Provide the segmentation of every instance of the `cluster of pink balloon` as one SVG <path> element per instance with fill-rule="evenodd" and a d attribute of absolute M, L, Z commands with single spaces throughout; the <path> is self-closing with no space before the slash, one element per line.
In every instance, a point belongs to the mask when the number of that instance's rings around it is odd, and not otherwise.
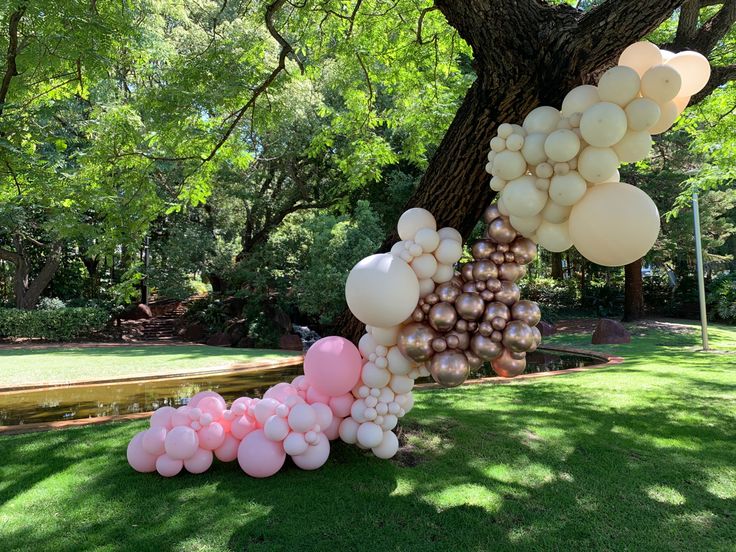
<path fill-rule="evenodd" d="M 349 416 L 355 400 L 351 392 L 358 382 L 362 365 L 360 353 L 353 344 L 341 337 L 327 337 L 315 343 L 305 357 L 305 375 L 297 377 L 290 383 L 280 383 L 270 388 L 261 399 L 245 397 L 237 398 L 229 408 L 219 394 L 208 390 L 195 395 L 186 406 L 159 408 L 151 417 L 150 428 L 135 435 L 127 449 L 128 463 L 139 472 L 156 472 L 165 477 L 175 476 L 184 469 L 191 473 L 201 473 L 209 469 L 215 457 L 224 462 L 237 460 L 244 472 L 253 477 L 269 477 L 281 469 L 288 454 L 299 468 L 307 470 L 317 469 L 327 460 L 330 450 L 329 440 L 337 439 L 343 419 Z"/>
<path fill-rule="evenodd" d="M 653 201 L 641 190 L 619 181 L 618 165 L 643 160 L 649 153 L 652 142 L 651 136 L 669 129 L 687 105 L 691 96 L 703 88 L 711 75 L 707 58 L 696 52 L 686 51 L 674 54 L 645 41 L 630 45 L 621 55 L 618 65 L 602 74 L 597 86 L 585 85 L 574 88 L 565 97 L 560 110 L 550 106 L 541 106 L 530 112 L 521 125 L 504 123 L 499 126 L 497 136 L 491 140 L 486 170 L 492 175 L 490 187 L 499 193 L 498 208 L 502 214 L 510 216 L 510 223 L 518 232 L 550 251 L 561 252 L 574 245 L 581 254 L 593 262 L 607 266 L 621 266 L 641 258 L 653 245 L 659 232 L 659 213 Z"/>

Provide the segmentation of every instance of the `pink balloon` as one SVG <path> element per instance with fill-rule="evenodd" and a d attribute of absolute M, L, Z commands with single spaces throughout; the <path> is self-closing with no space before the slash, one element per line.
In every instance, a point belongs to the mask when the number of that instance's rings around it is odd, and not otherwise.
<path fill-rule="evenodd" d="M 163 454 L 156 459 L 155 467 L 159 474 L 165 477 L 172 477 L 178 474 L 183 468 L 183 460 L 173 458 L 167 454 Z"/>
<path fill-rule="evenodd" d="M 288 423 L 292 430 L 303 433 L 310 430 L 317 422 L 317 417 L 316 412 L 310 405 L 304 404 L 296 404 L 290 411 L 288 418 Z"/>
<path fill-rule="evenodd" d="M 189 426 L 192 420 L 189 415 L 191 409 L 187 406 L 181 406 L 172 414 L 171 419 L 171 427 L 185 426 Z"/>
<path fill-rule="evenodd" d="M 214 422 L 211 424 L 204 427 L 198 431 L 199 446 L 203 449 L 211 451 L 220 447 L 224 442 L 226 437 L 226 433 L 222 425 L 218 422 Z"/>
<path fill-rule="evenodd" d="M 333 416 L 332 410 L 330 408 L 327 404 L 319 403 L 315 403 L 311 405 L 316 414 L 317 419 L 317 423 L 320 427 L 322 431 L 331 424 Z"/>
<path fill-rule="evenodd" d="M 223 462 L 232 462 L 238 457 L 238 449 L 240 442 L 239 440 L 230 435 L 227 435 L 223 444 L 214 451 L 216 457 Z"/>
<path fill-rule="evenodd" d="M 343 418 L 349 416 L 352 405 L 355 399 L 351 393 L 346 393 L 342 395 L 330 398 L 328 404 L 332 411 L 334 416 Z"/>
<path fill-rule="evenodd" d="M 197 434 L 192 428 L 181 426 L 174 427 L 167 435 L 164 442 L 166 454 L 172 458 L 182 460 L 192 457 L 199 447 L 199 443 Z"/>
<path fill-rule="evenodd" d="M 285 452 L 291 456 L 305 453 L 309 445 L 306 442 L 304 438 L 304 434 L 296 432 L 291 432 L 283 442 Z"/>
<path fill-rule="evenodd" d="M 306 395 L 306 400 L 309 404 L 318 403 L 322 403 L 326 404 L 329 402 L 330 396 L 326 394 L 319 392 L 314 386 L 310 386 L 307 390 Z"/>
<path fill-rule="evenodd" d="M 200 404 L 201 401 L 206 398 L 212 398 L 216 400 L 221 407 L 221 410 L 225 410 L 227 407 L 226 402 L 221 395 L 213 391 L 207 390 L 208 391 L 203 391 L 196 394 L 189 400 L 188 405 L 190 408 L 198 407 L 202 408 Z"/>
<path fill-rule="evenodd" d="M 274 414 L 276 409 L 280 403 L 273 399 L 266 398 L 261 400 L 255 405 L 254 410 L 255 418 L 261 428 L 268 418 Z"/>
<path fill-rule="evenodd" d="M 198 403 L 197 408 L 199 408 L 202 414 L 209 414 L 213 420 L 217 420 L 221 418 L 226 408 L 224 400 L 218 395 L 218 397 L 208 396 L 201 399 Z"/>
<path fill-rule="evenodd" d="M 283 441 L 289 433 L 290 428 L 285 418 L 274 415 L 269 418 L 264 425 L 263 429 L 264 433 L 269 440 L 276 441 Z"/>
<path fill-rule="evenodd" d="M 265 435 L 263 430 L 259 429 L 249 434 L 240 444 L 237 455 L 239 464 L 245 473 L 253 477 L 260 478 L 269 477 L 278 472 L 285 462 L 286 455 L 282 443 L 269 440 Z"/>
<path fill-rule="evenodd" d="M 241 440 L 247 435 L 253 431 L 257 428 L 256 424 L 247 416 L 242 416 L 231 422 L 230 432 L 236 439 Z"/>
<path fill-rule="evenodd" d="M 213 454 L 211 450 L 207 450 L 200 448 L 196 452 L 191 458 L 189 458 L 184 461 L 184 468 L 189 472 L 195 474 L 203 473 L 209 469 L 213 462 Z"/>
<path fill-rule="evenodd" d="M 163 427 L 153 427 L 143 433 L 142 444 L 143 449 L 148 453 L 155 456 L 159 456 L 165 452 L 164 442 L 168 431 Z"/>
<path fill-rule="evenodd" d="M 344 418 L 333 416 L 332 420 L 329 426 L 323 429 L 324 434 L 326 435 L 329 440 L 336 440 L 339 436 L 339 428 L 341 423 Z"/>
<path fill-rule="evenodd" d="M 306 391 L 309 385 L 304 375 L 299 375 L 292 380 L 291 385 L 301 391 Z"/>
<path fill-rule="evenodd" d="M 171 423 L 172 415 L 176 412 L 175 408 L 169 406 L 165 406 L 156 410 L 152 415 L 150 419 L 150 427 L 163 427 L 166 429 L 170 429 L 173 427 Z"/>
<path fill-rule="evenodd" d="M 156 456 L 150 454 L 145 451 L 142 444 L 144 432 L 138 432 L 130 442 L 127 448 L 127 458 L 128 462 L 133 469 L 139 472 L 146 473 L 152 472 L 156 470 Z"/>
<path fill-rule="evenodd" d="M 289 383 L 281 382 L 270 388 L 265 392 L 263 397 L 264 399 L 269 398 L 274 399 L 279 402 L 283 403 L 289 396 L 298 395 L 298 390 Z"/>
<path fill-rule="evenodd" d="M 327 460 L 329 456 L 330 450 L 329 440 L 322 432 L 317 435 L 319 439 L 317 444 L 308 448 L 306 452 L 300 455 L 292 456 L 292 459 L 297 466 L 304 470 L 313 470 L 322 466 Z"/>
<path fill-rule="evenodd" d="M 314 386 L 316 390 L 330 396 L 338 396 L 349 392 L 356 384 L 360 376 L 362 364 L 362 358 L 359 351 L 351 342 L 344 338 L 336 336 L 331 336 L 319 340 L 310 347 L 306 354 L 304 361 L 304 368 L 305 376 L 310 386 Z"/>

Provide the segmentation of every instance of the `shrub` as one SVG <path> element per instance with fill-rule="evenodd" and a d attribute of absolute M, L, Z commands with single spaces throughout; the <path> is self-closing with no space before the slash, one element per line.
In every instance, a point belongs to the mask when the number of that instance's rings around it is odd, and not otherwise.
<path fill-rule="evenodd" d="M 58 341 L 67 341 L 88 335 L 104 327 L 109 318 L 109 313 L 105 310 L 94 307 L 64 307 L 54 309 L 24 310 L 9 308 L 0 308 L 0 337 L 31 338 L 40 338 Z"/>
<path fill-rule="evenodd" d="M 543 277 L 523 278 L 519 283 L 522 298 L 539 303 L 544 319 L 550 321 L 554 321 L 560 317 L 563 311 L 575 310 L 578 303 L 576 284 L 572 279 L 564 280 L 559 280 Z"/>
<path fill-rule="evenodd" d="M 58 298 L 46 297 L 41 297 L 38 302 L 37 309 L 44 310 L 53 310 L 60 309 L 66 307 L 66 305 L 64 301 Z"/>
<path fill-rule="evenodd" d="M 708 294 L 708 302 L 711 306 L 711 311 L 714 311 L 720 319 L 730 322 L 736 322 L 736 274 L 724 272 L 715 277 L 709 285 Z"/>

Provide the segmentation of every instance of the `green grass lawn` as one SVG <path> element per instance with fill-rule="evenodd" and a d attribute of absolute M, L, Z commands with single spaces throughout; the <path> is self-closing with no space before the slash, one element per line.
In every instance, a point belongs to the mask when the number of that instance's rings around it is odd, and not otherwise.
<path fill-rule="evenodd" d="M 35 384 L 54 384 L 101 378 L 122 378 L 145 374 L 167 374 L 184 372 L 195 369 L 227 365 L 235 363 L 286 358 L 299 353 L 285 351 L 215 347 L 200 345 L 185 345 L 129 346 L 81 348 L 70 345 L 64 348 L 12 349 L 0 349 L 0 387 Z"/>
<path fill-rule="evenodd" d="M 217 464 L 204 476 L 181 475 L 172 480 L 133 472 L 124 460 L 127 441 L 147 424 L 132 422 L 0 438 L 0 541 L 2 550 L 133 550 L 137 551 L 250 550 L 734 550 L 736 541 L 736 354 L 696 354 L 697 336 L 692 327 L 683 332 L 647 329 L 630 345 L 595 348 L 628 357 L 621 366 L 502 385 L 478 385 L 449 390 L 427 390 L 417 393 L 415 408 L 403 421 L 409 445 L 399 462 L 379 460 L 348 445 L 334 444 L 329 462 L 317 472 L 304 472 L 290 466 L 269 480 L 251 480 L 234 465 Z M 736 329 L 720 326 L 712 334 L 714 348 L 736 349 Z M 583 346 L 589 338 L 556 336 L 550 342 Z"/>

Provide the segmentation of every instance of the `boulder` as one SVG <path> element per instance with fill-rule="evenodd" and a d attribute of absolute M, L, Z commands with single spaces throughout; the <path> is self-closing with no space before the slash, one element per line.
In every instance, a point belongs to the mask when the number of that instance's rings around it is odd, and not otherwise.
<path fill-rule="evenodd" d="M 540 321 L 536 326 L 539 330 L 542 336 L 549 336 L 553 335 L 556 331 L 556 327 L 552 324 L 544 321 Z"/>
<path fill-rule="evenodd" d="M 630 343 L 631 339 L 630 334 L 620 322 L 613 320 L 604 318 L 599 321 L 592 335 L 591 344 L 619 344 Z"/>
<path fill-rule="evenodd" d="M 285 334 L 280 337 L 279 342 L 279 347 L 284 350 L 303 351 L 303 345 L 301 337 L 295 334 Z"/>
<path fill-rule="evenodd" d="M 242 337 L 242 338 L 238 340 L 238 342 L 234 345 L 233 346 L 237 348 L 253 348 L 254 346 L 254 342 L 252 338 L 248 337 Z"/>
<path fill-rule="evenodd" d="M 219 332 L 211 336 L 207 339 L 206 344 L 210 346 L 231 346 L 231 338 L 227 333 L 223 332 Z"/>
<path fill-rule="evenodd" d="M 180 329 L 178 333 L 181 338 L 187 340 L 196 341 L 200 341 L 205 338 L 207 333 L 207 329 L 204 325 L 199 323 L 196 323 Z"/>
<path fill-rule="evenodd" d="M 247 335 L 247 329 L 245 321 L 241 320 L 231 324 L 226 330 L 231 339 L 231 343 L 235 346 L 239 341 Z"/>
<path fill-rule="evenodd" d="M 131 307 L 125 311 L 120 315 L 120 319 L 125 320 L 136 320 L 149 319 L 153 317 L 153 314 L 149 306 L 141 303 Z"/>

